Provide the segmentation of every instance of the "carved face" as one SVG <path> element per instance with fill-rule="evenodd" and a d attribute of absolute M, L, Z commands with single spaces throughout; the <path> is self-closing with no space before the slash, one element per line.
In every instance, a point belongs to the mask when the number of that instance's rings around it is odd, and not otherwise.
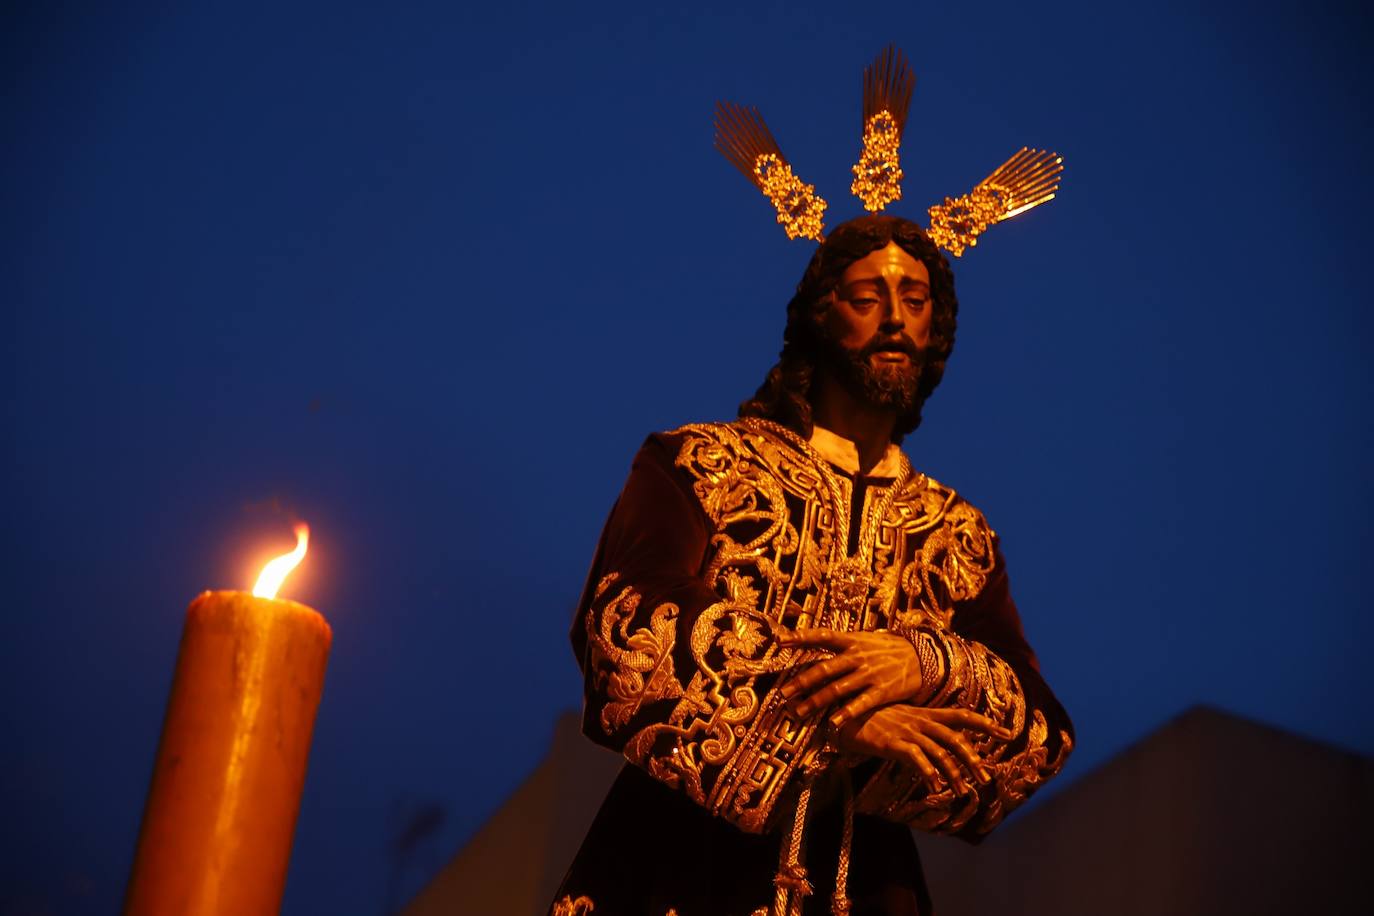
<path fill-rule="evenodd" d="M 877 406 L 906 409 L 914 404 L 922 363 L 922 350 L 929 344 L 932 318 L 929 275 L 926 265 L 892 242 L 849 265 L 835 290 L 824 302 L 818 314 L 822 335 L 830 344 L 833 365 L 829 367 L 856 395 Z"/>

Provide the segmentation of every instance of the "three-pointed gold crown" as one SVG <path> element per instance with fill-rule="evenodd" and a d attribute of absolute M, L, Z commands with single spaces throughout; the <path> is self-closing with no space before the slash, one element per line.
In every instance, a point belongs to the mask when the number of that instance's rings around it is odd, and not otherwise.
<path fill-rule="evenodd" d="M 930 239 L 958 258 L 988 227 L 1054 199 L 1063 167 L 1060 155 L 1023 147 L 967 193 L 928 208 Z M 815 193 L 815 186 L 802 181 L 795 173 L 757 110 L 728 103 L 717 103 L 714 140 L 718 150 L 770 199 L 789 238 L 804 237 L 823 242 L 823 217 L 827 203 Z M 916 79 L 901 51 L 889 45 L 864 72 L 862 152 L 853 169 L 851 191 L 869 212 L 877 213 L 901 197 L 899 148 Z"/>

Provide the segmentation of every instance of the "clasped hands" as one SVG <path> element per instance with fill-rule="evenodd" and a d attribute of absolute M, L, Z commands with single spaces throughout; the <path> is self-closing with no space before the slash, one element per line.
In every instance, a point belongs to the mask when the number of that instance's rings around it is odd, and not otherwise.
<path fill-rule="evenodd" d="M 824 628 L 781 632 L 778 644 L 788 648 L 821 648 L 835 653 L 832 657 L 812 663 L 786 682 L 780 691 L 794 714 L 804 718 L 826 709 L 840 750 L 867 756 L 874 756 L 912 765 L 922 774 L 932 791 L 939 788 L 941 775 L 954 787 L 966 787 L 970 779 L 983 784 L 991 778 L 961 729 L 1011 740 L 1012 734 L 989 718 L 965 709 L 920 707 L 909 703 L 923 688 L 918 653 L 908 640 L 888 632 L 840 632 Z"/>

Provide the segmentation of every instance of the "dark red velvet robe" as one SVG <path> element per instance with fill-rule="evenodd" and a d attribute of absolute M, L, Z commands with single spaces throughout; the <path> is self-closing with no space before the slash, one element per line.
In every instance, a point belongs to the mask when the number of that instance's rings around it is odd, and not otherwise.
<path fill-rule="evenodd" d="M 640 916 L 745 916 L 772 905 L 780 848 L 803 784 L 813 784 L 804 859 L 813 894 L 805 901 L 806 914 L 830 913 L 843 819 L 839 782 L 849 779 L 857 802 L 847 891 L 857 914 L 927 914 L 932 912 L 910 826 L 977 840 L 1061 766 L 1072 744 L 1072 725 L 1040 674 L 1013 603 L 997 539 L 976 509 L 933 480 L 911 472 L 903 457 L 897 478 L 846 475 L 788 430 L 763 420 L 704 424 L 650 437 L 642 448 L 604 530 L 570 635 L 585 678 L 584 733 L 628 758 L 554 900 L 554 913 Z M 842 758 L 828 743 L 819 717 L 797 722 L 784 709 L 776 687 L 815 656 L 799 657 L 776 646 L 777 629 L 815 625 L 844 630 L 887 628 L 942 652 L 946 682 L 932 686 L 927 705 L 962 706 L 992 717 L 1017 732 L 1012 742 L 969 735 L 995 779 L 988 786 L 931 790 L 908 767 L 883 761 Z"/>

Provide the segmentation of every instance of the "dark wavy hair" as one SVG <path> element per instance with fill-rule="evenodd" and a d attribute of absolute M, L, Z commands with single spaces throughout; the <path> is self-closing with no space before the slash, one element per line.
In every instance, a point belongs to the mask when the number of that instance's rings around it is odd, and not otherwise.
<path fill-rule="evenodd" d="M 925 265 L 929 271 L 933 314 L 929 344 L 922 350 L 922 367 L 914 406 L 897 417 L 892 440 L 899 444 L 905 435 L 920 426 L 922 405 L 940 382 L 954 343 L 958 305 L 953 275 L 946 258 L 917 224 L 901 218 L 883 215 L 866 215 L 836 226 L 814 254 L 787 308 L 787 319 L 780 356 L 753 397 L 740 404 L 739 417 L 760 416 L 778 422 L 809 439 L 813 426 L 810 389 L 817 366 L 828 357 L 817 316 L 820 302 L 837 287 L 845 270 L 854 262 L 893 242 Z"/>

